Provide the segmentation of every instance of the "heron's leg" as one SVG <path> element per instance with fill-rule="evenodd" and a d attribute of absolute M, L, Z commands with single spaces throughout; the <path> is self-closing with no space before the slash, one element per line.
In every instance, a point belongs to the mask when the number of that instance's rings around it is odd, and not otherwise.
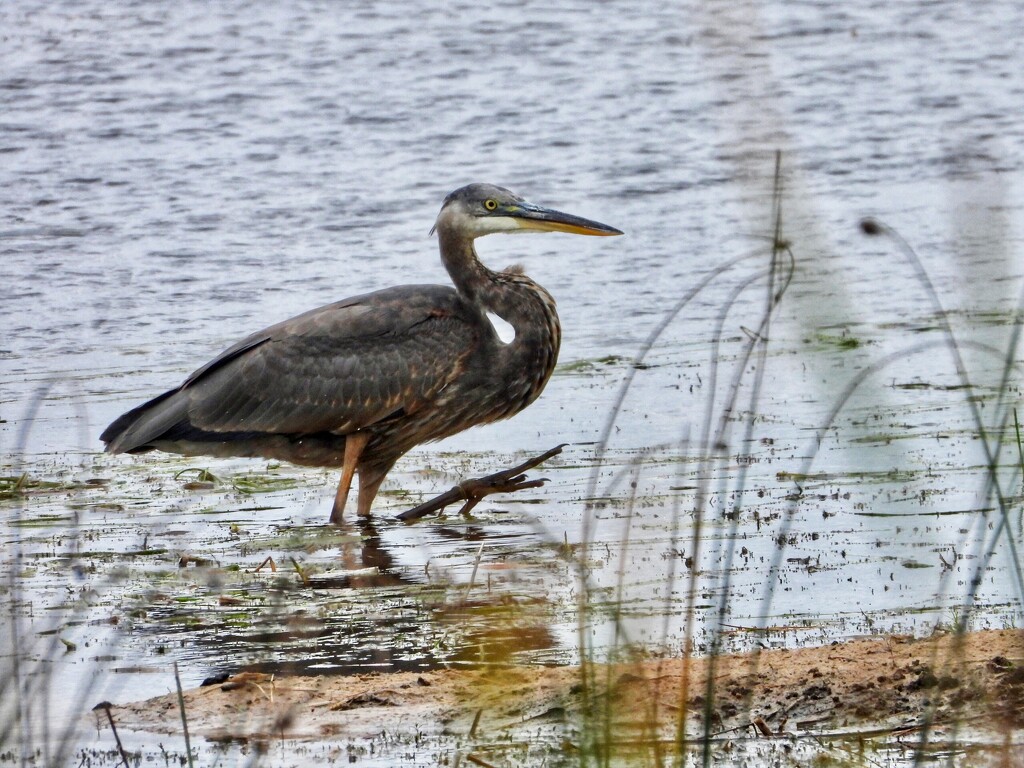
<path fill-rule="evenodd" d="M 359 516 L 369 516 L 372 504 L 384 479 L 394 464 L 394 461 L 385 466 L 361 467 L 359 474 L 359 490 L 357 510 Z"/>
<path fill-rule="evenodd" d="M 346 435 L 342 473 L 332 509 L 330 519 L 331 523 L 338 524 L 342 522 L 344 508 L 346 504 L 348 495 L 360 456 L 369 439 L 369 433 L 356 432 Z"/>

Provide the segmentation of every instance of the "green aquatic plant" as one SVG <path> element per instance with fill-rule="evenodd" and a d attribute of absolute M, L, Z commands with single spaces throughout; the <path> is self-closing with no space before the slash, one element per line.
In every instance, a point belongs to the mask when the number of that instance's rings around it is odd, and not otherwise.
<path fill-rule="evenodd" d="M 265 474 L 246 473 L 232 478 L 232 487 L 237 491 L 244 494 L 261 494 L 293 489 L 298 486 L 298 480 L 293 477 L 281 477 Z"/>
<path fill-rule="evenodd" d="M 44 480 L 39 478 L 31 477 L 27 472 L 14 476 L 6 476 L 0 477 L 0 500 L 16 500 L 30 494 L 51 493 L 58 493 L 76 490 L 87 486 L 81 483 Z"/>

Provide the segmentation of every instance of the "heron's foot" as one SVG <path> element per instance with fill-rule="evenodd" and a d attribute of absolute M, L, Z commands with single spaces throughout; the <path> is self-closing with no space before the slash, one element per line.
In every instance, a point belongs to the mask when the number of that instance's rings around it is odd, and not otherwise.
<path fill-rule="evenodd" d="M 513 468 L 462 482 L 446 492 L 416 507 L 398 515 L 397 519 L 409 522 L 441 510 L 448 505 L 461 501 L 465 502 L 459 512 L 466 516 L 482 499 L 491 494 L 514 492 L 523 489 L 541 487 L 548 478 L 528 479 L 525 472 L 537 466 L 553 456 L 558 455 L 566 444 L 562 444 Z"/>

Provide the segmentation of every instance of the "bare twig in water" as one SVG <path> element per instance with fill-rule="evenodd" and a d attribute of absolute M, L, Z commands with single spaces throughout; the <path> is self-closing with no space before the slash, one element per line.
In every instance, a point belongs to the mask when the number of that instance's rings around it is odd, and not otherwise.
<path fill-rule="evenodd" d="M 103 701 L 93 707 L 93 711 L 103 710 L 106 714 L 110 726 L 119 752 L 125 768 L 130 768 L 128 759 L 116 729 L 116 726 L 111 713 L 111 703 L 107 701 Z"/>
<path fill-rule="evenodd" d="M 174 674 L 177 690 L 177 694 L 182 723 L 189 768 L 194 768 L 191 747 L 184 701 L 183 692 L 180 679 L 177 662 L 173 662 Z"/>
<path fill-rule="evenodd" d="M 473 566 L 469 582 L 467 585 L 464 599 L 464 603 L 468 603 L 469 597 L 474 585 L 479 565 L 482 557 L 483 543 L 481 543 L 478 550 Z"/>
<path fill-rule="evenodd" d="M 475 736 L 483 710 L 483 708 L 479 708 L 475 715 L 469 732 L 469 736 L 471 737 Z"/>
<path fill-rule="evenodd" d="M 548 479 L 527 480 L 524 473 L 556 455 L 560 454 L 566 444 L 561 444 L 515 467 L 482 477 L 465 481 L 429 501 L 395 516 L 399 521 L 413 521 L 438 511 L 455 502 L 465 501 L 460 513 L 466 514 L 487 495 L 502 492 L 512 492 L 528 488 L 541 487 Z"/>
<path fill-rule="evenodd" d="M 262 561 L 260 565 L 255 568 L 253 572 L 258 573 L 266 566 L 270 567 L 271 571 L 276 573 L 277 569 L 276 564 L 272 556 L 268 556 Z"/>

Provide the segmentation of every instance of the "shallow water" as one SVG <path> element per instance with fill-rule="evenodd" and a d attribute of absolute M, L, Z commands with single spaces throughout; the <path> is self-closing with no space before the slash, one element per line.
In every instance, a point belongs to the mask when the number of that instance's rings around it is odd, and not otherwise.
<path fill-rule="evenodd" d="M 245 663 L 299 667 L 463 663 L 512 621 L 536 628 L 520 657 L 565 662 L 578 654 L 575 557 L 586 535 L 596 543 L 585 554 L 598 650 L 628 641 L 673 649 L 681 644 L 696 490 L 707 480 L 697 644 L 711 643 L 719 601 L 728 596 L 728 627 L 788 626 L 769 642 L 807 642 L 884 628 L 917 631 L 954 619 L 1000 520 L 982 494 L 986 458 L 936 312 L 913 269 L 890 239 L 865 237 L 856 225 L 867 214 L 891 224 L 917 251 L 959 336 L 981 418 L 992 428 L 1020 398 L 1020 372 L 1000 383 L 1022 283 L 1023 134 L 1019 4 L 992 3 L 982 15 L 961 3 L 732 5 L 727 13 L 679 3 L 637 14 L 634 4 L 485 5 L 262 3 L 119 5 L 88 3 L 4 5 L 0 54 L 0 425 L 5 471 L 77 486 L 3 502 L 5 571 L 19 573 L 21 628 L 30 636 L 53 623 L 78 649 L 53 663 L 62 675 L 99 682 L 88 694 L 137 697 L 173 686 L 168 661 L 178 660 L 185 685 Z M 560 367 L 541 400 L 515 419 L 416 450 L 398 466 L 377 504 L 377 537 L 316 543 L 278 538 L 326 520 L 335 474 L 252 462 L 102 457 L 97 433 L 118 414 L 170 386 L 245 333 L 313 306 L 389 284 L 446 281 L 428 231 L 444 193 L 474 179 L 505 184 L 533 200 L 622 227 L 626 238 L 487 238 L 478 248 L 489 265 L 519 262 L 558 299 L 565 335 Z M 784 152 L 783 234 L 791 243 L 797 271 L 771 324 L 759 400 L 751 405 L 751 368 L 717 459 L 701 461 L 707 397 L 718 414 L 760 319 L 770 247 L 774 150 Z M 540 473 L 551 480 L 544 489 L 482 505 L 479 518 L 394 525 L 390 516 L 472 474 L 493 471 L 564 441 L 571 446 Z M 635 377 L 596 483 L 594 451 L 631 360 L 671 306 L 716 268 L 746 253 L 752 257 L 714 279 L 667 328 Z M 980 584 L 976 625 L 1020 624 L 1019 606 L 1002 538 Z M 303 586 L 288 558 L 312 573 L 376 564 L 392 584 Z M 819 428 L 848 382 L 889 355 L 841 411 L 809 467 Z M 250 472 L 287 479 L 294 487 L 246 495 L 231 481 Z M 211 490 L 188 490 L 180 470 L 207 467 L 223 481 Z M 292 608 L 315 618 L 314 638 L 291 634 Z M 531 609 L 494 619 L 495 595 Z M 454 608 L 467 592 L 480 604 L 470 620 Z M 1004 493 L 1019 496 L 1020 478 L 1005 470 Z M 281 571 L 252 573 L 271 554 Z M 628 639 L 611 629 L 620 605 Z M 721 511 L 741 504 L 735 529 Z M 806 496 L 793 508 L 794 475 Z M 748 442 L 742 416 L 757 413 Z M 764 585 L 778 557 L 769 604 Z M 184 553 L 202 564 L 176 567 Z"/>

